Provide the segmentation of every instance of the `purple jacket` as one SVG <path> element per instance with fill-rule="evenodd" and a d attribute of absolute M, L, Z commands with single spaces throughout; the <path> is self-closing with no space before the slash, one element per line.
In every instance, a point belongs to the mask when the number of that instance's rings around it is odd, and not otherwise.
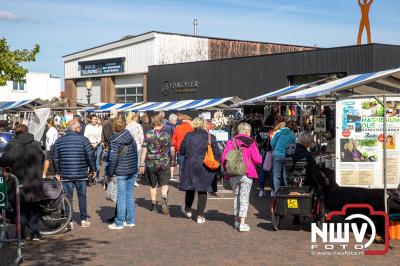
<path fill-rule="evenodd" d="M 238 147 L 242 147 L 243 153 L 244 161 L 247 166 L 248 164 L 247 171 L 247 175 L 249 178 L 258 179 L 258 174 L 255 165 L 261 165 L 262 161 L 262 158 L 257 147 L 256 143 L 253 139 L 248 136 L 244 134 L 239 134 L 235 137 Z M 226 157 L 228 152 L 234 149 L 234 144 L 231 138 L 227 143 L 224 150 L 221 158 L 222 160 L 222 164 L 225 171 L 226 163 Z M 230 178 L 229 176 L 225 176 L 226 180 Z"/>

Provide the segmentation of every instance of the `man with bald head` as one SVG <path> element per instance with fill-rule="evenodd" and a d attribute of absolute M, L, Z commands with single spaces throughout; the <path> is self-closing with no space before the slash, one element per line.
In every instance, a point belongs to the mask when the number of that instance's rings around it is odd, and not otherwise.
<path fill-rule="evenodd" d="M 86 227 L 90 226 L 89 217 L 87 213 L 87 207 L 86 188 L 88 177 L 88 168 L 90 169 L 90 173 L 96 174 L 95 157 L 94 151 L 88 139 L 80 134 L 81 126 L 79 122 L 75 120 L 72 120 L 67 123 L 67 130 L 66 135 L 58 139 L 54 144 L 52 157 L 57 180 L 62 179 L 65 192 L 70 200 L 72 200 L 74 186 L 77 190 L 81 220 L 81 226 Z"/>

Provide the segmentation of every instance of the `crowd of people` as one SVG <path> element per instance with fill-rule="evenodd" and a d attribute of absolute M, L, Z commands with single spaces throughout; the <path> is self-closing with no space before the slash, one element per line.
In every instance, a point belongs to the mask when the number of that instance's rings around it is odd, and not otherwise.
<path fill-rule="evenodd" d="M 194 119 L 187 115 L 170 114 L 167 121 L 164 112 L 154 113 L 150 118 L 147 114 L 129 113 L 125 118 L 113 111 L 108 120 L 101 122 L 95 114 L 88 117 L 86 123 L 78 115 L 68 122 L 65 134 L 61 135 L 54 126 L 53 118 L 48 119 L 42 149 L 39 142 L 34 141 L 26 126 L 22 124 L 17 127 L 15 139 L 7 146 L 0 160 L 0 167 L 9 167 L 24 185 L 22 203 L 23 228 L 28 227 L 33 240 L 41 239 L 38 228 L 39 218 L 38 203 L 43 199 L 42 180 L 52 173 L 57 180 L 62 180 L 64 189 L 68 197 L 72 200 L 74 187 L 76 188 L 80 212 L 80 226 L 85 227 L 91 226 L 90 217 L 87 211 L 87 183 L 89 175 L 95 177 L 98 182 L 104 182 L 104 190 L 110 182 L 115 182 L 117 191 L 115 216 L 107 227 L 113 231 L 135 226 L 135 186 L 140 175 L 149 184 L 149 197 L 151 201 L 151 211 L 169 214 L 169 182 L 176 179 L 174 175 L 174 168 L 179 166 L 179 189 L 185 192 L 185 200 L 182 204 L 182 213 L 189 218 L 193 217 L 192 208 L 196 193 L 198 197 L 195 221 L 199 224 L 206 222 L 205 215 L 208 194 L 217 191 L 217 176 L 222 173 L 232 186 L 234 196 L 233 209 L 234 218 L 233 225 L 240 232 L 250 231 L 250 227 L 246 222 L 251 188 L 254 181 L 259 179 L 260 196 L 265 196 L 265 180 L 266 172 L 272 173 L 271 183 L 272 195 L 276 194 L 280 186 L 287 185 L 286 169 L 284 164 L 288 151 L 291 147 L 295 150 L 291 155 L 298 160 L 303 159 L 308 160 L 307 183 L 316 186 L 322 185 L 323 177 L 308 150 L 313 144 L 314 137 L 305 131 L 298 134 L 297 143 L 295 134 L 297 127 L 292 123 L 276 121 L 274 129 L 261 136 L 261 140 L 254 138 L 250 124 L 242 122 L 237 125 L 236 132 L 221 151 L 214 135 L 210 134 L 208 121 L 199 116 Z M 205 157 L 210 155 L 221 166 L 213 169 L 205 165 Z M 263 166 L 266 160 L 271 160 L 272 167 L 266 170 Z M 100 165 L 105 164 L 104 176 L 100 177 Z M 157 196 L 159 188 L 161 195 L 161 200 Z M 270 152 L 273 156 L 266 156 L 266 152 Z M 72 222 L 68 228 L 74 228 Z"/>

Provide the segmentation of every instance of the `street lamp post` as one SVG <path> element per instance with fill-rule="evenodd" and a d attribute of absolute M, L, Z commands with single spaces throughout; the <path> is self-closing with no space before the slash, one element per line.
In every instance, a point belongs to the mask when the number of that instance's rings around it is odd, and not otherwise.
<path fill-rule="evenodd" d="M 87 104 L 90 105 L 90 99 L 92 95 L 91 90 L 93 86 L 93 84 L 92 80 L 88 79 L 90 80 L 86 80 L 85 83 L 86 88 L 87 92 L 86 96 L 87 98 Z"/>

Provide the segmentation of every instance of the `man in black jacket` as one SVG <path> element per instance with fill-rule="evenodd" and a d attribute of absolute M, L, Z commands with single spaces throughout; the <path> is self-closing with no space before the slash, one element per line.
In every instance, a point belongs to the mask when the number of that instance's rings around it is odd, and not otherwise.
<path fill-rule="evenodd" d="M 78 196 L 80 213 L 81 215 L 81 226 L 86 227 L 90 226 L 90 222 L 88 219 L 87 209 L 86 188 L 88 177 L 87 169 L 90 168 L 91 174 L 95 175 L 96 171 L 94 151 L 88 139 L 80 134 L 81 127 L 79 122 L 73 120 L 67 123 L 67 131 L 66 135 L 60 138 L 55 142 L 52 155 L 54 168 L 57 179 L 62 179 L 66 182 L 63 183 L 65 191 L 69 199 L 73 199 L 73 188 L 76 187 Z"/>

